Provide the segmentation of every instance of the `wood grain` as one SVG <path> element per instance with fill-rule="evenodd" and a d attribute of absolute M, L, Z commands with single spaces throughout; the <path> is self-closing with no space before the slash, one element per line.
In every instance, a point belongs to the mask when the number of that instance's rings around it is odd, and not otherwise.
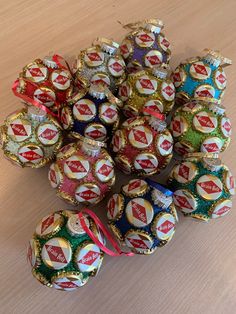
<path fill-rule="evenodd" d="M 1 154 L 0 197 L 1 222 L 0 235 L 1 284 L 0 295 L 0 313 L 114 313 L 157 313 L 161 314 L 180 313 L 232 314 L 236 312 L 236 230 L 235 225 L 236 213 L 235 209 L 225 218 L 208 224 L 200 223 L 181 217 L 175 237 L 168 246 L 160 249 L 152 256 L 136 256 L 132 258 L 106 258 L 100 275 L 78 291 L 73 293 L 64 293 L 43 287 L 33 279 L 27 266 L 25 253 L 27 242 L 31 235 L 38 220 L 53 209 L 71 208 L 56 197 L 47 180 L 47 168 L 35 170 L 13 167 Z M 182 59 L 198 54 L 204 47 L 219 49 L 226 56 L 236 61 L 236 2 L 232 0 L 225 1 L 215 0 L 196 1 L 164 0 L 125 0 L 93 0 L 49 1 L 18 0 L 12 1 L 0 0 L 0 85 L 1 105 L 0 118 L 1 122 L 6 115 L 20 107 L 20 102 L 12 95 L 11 84 L 23 66 L 37 57 L 42 57 L 49 52 L 53 51 L 72 58 L 79 50 L 88 46 L 96 36 L 112 37 L 119 42 L 125 34 L 117 20 L 125 23 L 151 17 L 161 18 L 165 23 L 165 33 L 173 45 L 172 67 L 176 66 Z M 224 104 L 233 123 L 236 123 L 235 90 L 236 72 L 234 65 L 227 69 L 228 87 L 224 100 Z M 223 159 L 236 175 L 235 166 L 236 142 L 233 136 L 231 147 L 223 155 Z M 105 219 L 104 201 L 97 209 L 97 213 Z M 120 175 L 114 191 L 118 190 L 125 176 Z"/>

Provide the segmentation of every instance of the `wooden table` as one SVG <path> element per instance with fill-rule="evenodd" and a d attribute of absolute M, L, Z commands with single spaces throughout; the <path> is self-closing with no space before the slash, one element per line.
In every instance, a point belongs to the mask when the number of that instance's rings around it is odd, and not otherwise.
<path fill-rule="evenodd" d="M 86 286 L 75 293 L 64 293 L 43 287 L 31 276 L 29 268 L 26 263 L 26 246 L 38 220 L 53 209 L 72 208 L 56 197 L 47 180 L 48 167 L 38 170 L 22 169 L 12 166 L 1 154 L 0 197 L 1 220 L 0 239 L 1 278 L 0 301 L 0 313 L 104 313 L 160 313 L 199 313 L 230 314 L 236 313 L 236 211 L 234 210 L 222 220 L 212 221 L 208 224 L 200 223 L 180 217 L 176 235 L 168 246 L 160 249 L 152 256 L 142 256 L 114 258 L 106 257 L 101 273 Z M 222 1 L 218 0 L 192 1 L 135 0 L 57 1 L 43 0 L 39 1 L 25 0 L 6 1 L 0 0 L 0 41 L 1 45 L 0 68 L 1 122 L 7 114 L 22 106 L 12 93 L 11 85 L 23 66 L 38 57 L 42 57 L 52 51 L 72 58 L 81 49 L 90 45 L 92 40 L 98 36 L 110 37 L 120 41 L 126 33 L 117 22 L 118 20 L 124 23 L 152 17 L 162 18 L 165 23 L 165 32 L 172 44 L 173 57 L 171 63 L 174 68 L 182 59 L 199 54 L 204 47 L 218 49 L 236 62 L 236 21 L 235 16 L 236 4 L 234 0 Z M 236 73 L 234 65 L 227 68 L 228 86 L 223 103 L 232 122 L 236 124 L 235 89 Z M 234 169 L 236 149 L 235 135 L 231 145 L 223 157 L 228 166 Z M 96 209 L 99 215 L 105 219 L 105 201 Z M 120 175 L 120 179 L 113 191 L 118 191 L 121 183 L 125 176 Z"/>

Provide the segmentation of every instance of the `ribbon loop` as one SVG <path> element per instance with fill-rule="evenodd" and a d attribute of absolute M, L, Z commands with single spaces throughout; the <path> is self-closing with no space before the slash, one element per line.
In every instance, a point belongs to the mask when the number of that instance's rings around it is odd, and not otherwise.
<path fill-rule="evenodd" d="M 123 255 L 130 256 L 134 256 L 134 253 L 130 252 L 123 252 L 120 248 L 118 243 L 113 237 L 109 231 L 97 216 L 90 210 L 86 208 L 83 208 L 78 215 L 78 217 L 80 220 L 81 225 L 83 229 L 94 242 L 96 244 L 97 244 L 102 251 L 111 256 L 119 256 Z M 95 223 L 103 233 L 104 235 L 108 240 L 111 244 L 115 251 L 113 251 L 107 248 L 94 234 L 85 223 L 84 216 L 83 214 L 86 214 L 92 218 Z"/>

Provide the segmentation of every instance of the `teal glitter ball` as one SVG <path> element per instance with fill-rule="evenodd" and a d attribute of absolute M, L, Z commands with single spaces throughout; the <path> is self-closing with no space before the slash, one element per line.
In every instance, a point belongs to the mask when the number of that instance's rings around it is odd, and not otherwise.
<path fill-rule="evenodd" d="M 194 153 L 192 154 L 188 154 L 184 160 L 176 164 L 172 170 L 169 179 L 170 188 L 174 191 L 174 203 L 177 209 L 183 212 L 184 216 L 190 216 L 205 221 L 207 221 L 212 218 L 218 218 L 227 214 L 232 207 L 232 197 L 235 193 L 235 180 L 230 171 L 215 154 Z"/>

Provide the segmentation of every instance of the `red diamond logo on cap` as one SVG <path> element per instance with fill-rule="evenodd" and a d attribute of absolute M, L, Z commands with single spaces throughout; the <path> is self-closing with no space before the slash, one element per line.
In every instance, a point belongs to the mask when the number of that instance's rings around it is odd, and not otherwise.
<path fill-rule="evenodd" d="M 111 216 L 112 217 L 113 217 L 116 203 L 115 204 L 115 200 L 114 197 L 112 197 L 109 202 L 108 205 L 108 210 Z"/>
<path fill-rule="evenodd" d="M 93 84 L 99 84 L 108 86 L 108 84 L 105 80 L 104 78 L 104 80 L 100 78 L 100 79 L 93 80 Z"/>
<path fill-rule="evenodd" d="M 150 105 L 146 107 L 149 109 L 155 111 L 159 113 L 161 113 L 161 112 L 157 105 Z"/>
<path fill-rule="evenodd" d="M 224 84 L 226 80 L 226 77 L 221 73 L 217 76 L 217 80 L 222 84 Z"/>
<path fill-rule="evenodd" d="M 143 42 L 149 42 L 154 40 L 147 34 L 141 34 L 136 36 Z"/>
<path fill-rule="evenodd" d="M 67 125 L 68 123 L 67 116 L 65 112 L 63 112 L 61 116 L 61 120 L 64 125 Z"/>
<path fill-rule="evenodd" d="M 145 238 L 140 235 L 139 234 L 140 239 L 127 238 L 134 248 L 148 249 L 148 247 L 144 241 L 147 239 Z"/>
<path fill-rule="evenodd" d="M 50 178 L 50 182 L 51 181 L 56 184 L 57 184 L 56 177 L 56 172 L 52 169 L 50 169 L 50 175 L 49 173 Z"/>
<path fill-rule="evenodd" d="M 173 120 L 172 126 L 173 130 L 174 131 L 178 133 L 181 133 L 181 124 L 179 120 Z"/>
<path fill-rule="evenodd" d="M 226 121 L 223 126 L 224 129 L 229 133 L 231 130 L 231 123 L 230 125 L 229 121 Z"/>
<path fill-rule="evenodd" d="M 51 140 L 59 133 L 55 130 L 54 130 L 47 128 L 47 129 L 43 131 L 40 135 L 41 137 L 49 140 Z"/>
<path fill-rule="evenodd" d="M 46 230 L 54 223 L 54 214 L 53 214 L 49 216 L 44 220 L 42 221 L 41 226 L 41 233 L 43 234 L 45 231 Z M 55 171 L 54 172 L 55 174 Z"/>
<path fill-rule="evenodd" d="M 123 69 L 122 65 L 116 61 L 117 62 L 115 62 L 110 65 L 110 69 L 111 68 L 116 72 L 118 73 L 119 72 Z"/>
<path fill-rule="evenodd" d="M 155 168 L 155 166 L 150 159 L 140 159 L 142 160 L 137 160 L 137 162 L 141 167 L 143 169 L 151 169 Z"/>
<path fill-rule="evenodd" d="M 113 167 L 106 164 L 103 164 L 98 171 L 98 173 L 104 176 L 108 176 L 111 172 L 113 169 Z"/>
<path fill-rule="evenodd" d="M 97 129 L 91 131 L 90 132 L 86 132 L 86 134 L 90 137 L 95 138 L 93 139 L 99 138 L 105 135 L 104 134 L 104 133 Z"/>
<path fill-rule="evenodd" d="M 76 194 L 85 200 L 89 200 L 99 197 L 99 195 L 91 190 L 87 189 L 89 190 L 86 190 L 82 192 L 76 193 Z"/>
<path fill-rule="evenodd" d="M 182 80 L 179 72 L 175 72 L 173 75 L 173 78 L 174 82 L 181 82 Z"/>
<path fill-rule="evenodd" d="M 138 130 L 134 129 L 133 131 L 134 137 L 136 141 L 144 144 L 148 144 L 148 143 L 145 132 L 143 131 Z"/>
<path fill-rule="evenodd" d="M 140 79 L 139 81 L 142 87 L 146 89 L 154 90 L 154 87 L 152 83 L 149 79 Z"/>
<path fill-rule="evenodd" d="M 160 232 L 167 234 L 173 227 L 174 229 L 175 224 L 174 224 L 170 221 L 166 220 L 165 222 L 160 225 L 157 229 L 157 230 L 162 231 Z"/>
<path fill-rule="evenodd" d="M 87 53 L 88 58 L 92 61 L 102 61 L 102 59 L 98 53 L 94 52 L 90 53 Z"/>
<path fill-rule="evenodd" d="M 18 154 L 21 156 L 26 159 L 30 161 L 32 161 L 42 158 L 42 156 L 33 151 L 33 148 L 25 152 Z"/>
<path fill-rule="evenodd" d="M 207 75 L 208 74 L 205 66 L 203 65 L 197 64 L 195 64 L 193 65 L 196 72 L 197 73 L 201 74 L 202 75 Z"/>
<path fill-rule="evenodd" d="M 161 144 L 160 147 L 166 151 L 167 151 L 172 147 L 172 143 L 169 141 L 165 139 Z"/>
<path fill-rule="evenodd" d="M 119 92 L 121 96 L 126 97 L 128 97 L 128 90 L 127 86 L 123 85 L 121 86 L 120 87 Z"/>
<path fill-rule="evenodd" d="M 122 54 L 127 54 L 129 52 L 128 48 L 126 44 L 124 44 L 120 46 L 120 50 Z"/>
<path fill-rule="evenodd" d="M 201 126 L 210 128 L 214 128 L 214 125 L 212 121 L 208 116 L 196 115 L 196 117 L 198 121 Z"/>
<path fill-rule="evenodd" d="M 28 69 L 30 73 L 32 76 L 33 77 L 43 77 L 44 75 L 42 71 L 41 72 L 40 68 L 30 68 Z"/>
<path fill-rule="evenodd" d="M 113 118 L 116 114 L 117 113 L 116 110 L 113 109 L 109 107 L 109 108 L 106 109 L 103 113 L 104 116 L 110 119 L 114 119 Z"/>
<path fill-rule="evenodd" d="M 115 135 L 114 138 L 114 144 L 115 148 L 119 149 L 120 145 L 120 137 L 117 135 Z"/>
<path fill-rule="evenodd" d="M 141 186 L 141 180 L 136 180 L 132 182 L 128 185 L 128 190 L 129 192 L 135 189 L 136 189 Z"/>
<path fill-rule="evenodd" d="M 161 42 L 161 44 L 165 46 L 167 49 L 170 45 L 170 44 L 168 40 L 165 39 L 167 38 L 163 38 Z"/>
<path fill-rule="evenodd" d="M 230 182 L 230 189 L 234 189 L 235 187 L 235 181 L 233 176 L 231 175 L 229 180 Z"/>
<path fill-rule="evenodd" d="M 231 208 L 227 206 L 225 206 L 221 208 L 217 211 L 213 213 L 220 216 L 223 214 L 229 211 Z"/>
<path fill-rule="evenodd" d="M 146 224 L 147 224 L 147 219 L 145 207 L 134 201 L 131 201 L 132 211 L 133 216 L 137 219 Z"/>
<path fill-rule="evenodd" d="M 68 79 L 68 77 L 64 76 L 60 74 L 60 75 L 57 76 L 54 80 L 54 82 L 60 84 L 61 85 L 65 85 L 67 83 Z"/>
<path fill-rule="evenodd" d="M 10 124 L 12 130 L 14 134 L 14 135 L 21 136 L 27 136 L 27 133 L 23 125 L 21 124 Z"/>
<path fill-rule="evenodd" d="M 205 90 L 196 91 L 196 94 L 200 97 L 207 97 L 212 98 L 213 97 L 211 93 L 210 94 L 209 90 L 205 89 Z"/>
<path fill-rule="evenodd" d="M 78 110 L 81 115 L 93 115 L 93 113 L 90 108 L 87 104 L 79 104 L 81 105 L 76 105 L 76 109 Z"/>
<path fill-rule="evenodd" d="M 150 63 L 152 65 L 160 64 L 161 62 L 160 58 L 156 55 L 152 55 L 154 56 L 148 56 L 146 57 L 147 59 Z"/>
<path fill-rule="evenodd" d="M 220 149 L 216 143 L 210 143 L 208 144 L 203 144 L 204 147 L 207 152 L 219 152 Z"/>
<path fill-rule="evenodd" d="M 167 85 L 163 90 L 169 97 L 173 95 L 174 92 L 173 88 L 169 85 Z"/>
<path fill-rule="evenodd" d="M 38 99 L 42 102 L 49 102 L 53 100 L 53 98 L 47 93 L 50 93 L 46 91 L 42 91 L 41 93 L 36 96 L 37 98 Z"/>
<path fill-rule="evenodd" d="M 94 251 L 90 251 L 86 253 L 87 254 L 83 256 L 79 261 L 79 263 L 87 265 L 91 265 L 100 257 L 100 253 Z"/>
<path fill-rule="evenodd" d="M 211 181 L 207 181 L 205 182 L 201 182 L 197 184 L 207 193 L 210 194 L 217 193 L 221 192 L 220 186 L 219 188 L 215 183 L 216 182 Z"/>
<path fill-rule="evenodd" d="M 178 195 L 176 195 L 175 198 L 178 202 L 179 206 L 184 208 L 193 209 L 193 208 L 189 202 L 186 197 Z"/>
<path fill-rule="evenodd" d="M 190 171 L 189 167 L 185 166 L 187 165 L 181 164 L 183 165 L 180 165 L 178 174 L 182 177 L 187 180 L 189 177 L 189 169 Z"/>
<path fill-rule="evenodd" d="M 63 289 L 70 288 L 75 288 L 79 287 L 73 282 L 71 281 L 67 281 L 65 282 L 55 282 L 55 284 Z"/>
<path fill-rule="evenodd" d="M 46 243 L 45 247 L 49 257 L 51 261 L 59 263 L 63 263 L 63 264 L 67 263 L 67 261 L 63 251 L 61 247 L 57 246 L 47 245 Z"/>
<path fill-rule="evenodd" d="M 86 170 L 84 166 L 82 165 L 81 161 L 67 161 L 66 163 L 67 165 L 73 173 L 78 172 L 86 172 Z"/>

